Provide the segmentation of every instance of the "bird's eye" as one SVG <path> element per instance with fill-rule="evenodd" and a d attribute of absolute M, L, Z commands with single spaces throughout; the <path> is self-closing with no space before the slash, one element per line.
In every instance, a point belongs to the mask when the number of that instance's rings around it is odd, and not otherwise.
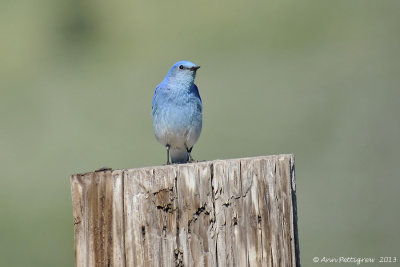
<path fill-rule="evenodd" d="M 179 68 L 180 69 L 182 70 L 184 67 L 183 65 L 180 65 Z"/>

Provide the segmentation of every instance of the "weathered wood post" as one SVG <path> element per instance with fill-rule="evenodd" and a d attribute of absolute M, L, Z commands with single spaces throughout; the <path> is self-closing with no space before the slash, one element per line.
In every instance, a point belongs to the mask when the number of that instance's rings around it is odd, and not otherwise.
<path fill-rule="evenodd" d="M 274 155 L 261 157 L 214 161 L 123 170 L 110 170 L 74 175 L 71 178 L 75 239 L 75 266 L 300 266 L 298 245 L 294 167 L 294 155 Z"/>

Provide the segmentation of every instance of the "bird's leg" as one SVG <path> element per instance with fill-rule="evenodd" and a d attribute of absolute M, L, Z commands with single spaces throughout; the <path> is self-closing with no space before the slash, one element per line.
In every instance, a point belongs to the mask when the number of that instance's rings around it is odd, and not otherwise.
<path fill-rule="evenodd" d="M 167 160 L 166 165 L 167 165 L 171 164 L 170 159 L 169 151 L 170 149 L 170 145 L 168 144 L 166 145 L 167 153 Z"/>
<path fill-rule="evenodd" d="M 189 162 L 194 162 L 194 160 L 191 155 L 191 153 L 193 146 L 189 148 L 185 145 L 185 147 L 188 153 L 189 157 Z"/>

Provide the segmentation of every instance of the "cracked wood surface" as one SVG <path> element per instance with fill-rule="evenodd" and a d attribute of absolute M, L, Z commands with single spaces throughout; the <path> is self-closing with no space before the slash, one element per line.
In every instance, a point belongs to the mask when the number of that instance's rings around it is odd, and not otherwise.
<path fill-rule="evenodd" d="M 275 155 L 261 157 L 214 161 L 123 170 L 113 170 L 107 169 L 92 173 L 72 175 L 71 180 L 75 238 L 75 266 L 300 266 L 297 230 L 296 202 L 293 155 Z"/>

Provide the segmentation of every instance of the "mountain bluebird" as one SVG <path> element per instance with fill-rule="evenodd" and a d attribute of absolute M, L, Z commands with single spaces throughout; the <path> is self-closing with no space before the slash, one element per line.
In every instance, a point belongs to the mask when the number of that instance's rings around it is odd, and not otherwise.
<path fill-rule="evenodd" d="M 191 152 L 193 147 L 200 135 L 202 127 L 202 101 L 197 87 L 194 83 L 196 72 L 200 67 L 193 63 L 188 61 L 179 61 L 173 65 L 162 82 L 156 87 L 153 99 L 152 106 L 153 126 L 156 139 L 167 149 L 167 164 L 174 163 L 184 163 L 192 161 Z"/>

